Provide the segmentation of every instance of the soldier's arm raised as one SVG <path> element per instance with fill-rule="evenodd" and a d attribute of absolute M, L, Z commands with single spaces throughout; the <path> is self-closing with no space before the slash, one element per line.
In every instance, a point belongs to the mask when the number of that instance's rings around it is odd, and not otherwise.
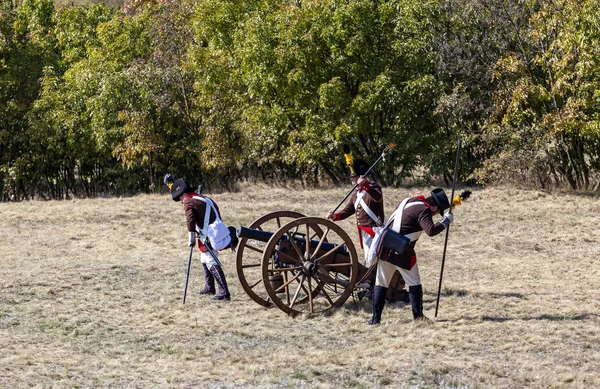
<path fill-rule="evenodd" d="M 429 236 L 434 236 L 442 232 L 445 228 L 444 224 L 438 223 L 433 223 L 432 213 L 429 208 L 425 208 L 419 213 L 418 220 L 419 224 L 425 233 Z"/>

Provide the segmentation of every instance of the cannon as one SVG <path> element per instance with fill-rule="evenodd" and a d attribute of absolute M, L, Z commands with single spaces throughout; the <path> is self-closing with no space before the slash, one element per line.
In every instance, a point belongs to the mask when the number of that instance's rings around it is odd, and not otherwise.
<path fill-rule="evenodd" d="M 337 224 L 329 220 L 317 217 L 308 217 L 295 211 L 277 211 L 262 216 L 246 227 L 241 226 L 237 229 L 238 241 L 236 260 L 236 268 L 241 285 L 248 295 L 256 302 L 265 307 L 276 306 L 290 315 L 329 313 L 342 306 L 354 292 L 364 291 L 369 282 L 373 283 L 375 276 L 372 268 L 368 268 L 359 263 L 356 248 L 347 233 Z"/>

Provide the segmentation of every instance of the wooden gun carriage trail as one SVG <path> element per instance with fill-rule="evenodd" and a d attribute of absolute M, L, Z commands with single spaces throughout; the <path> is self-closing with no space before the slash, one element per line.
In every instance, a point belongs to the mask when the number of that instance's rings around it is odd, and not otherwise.
<path fill-rule="evenodd" d="M 237 229 L 238 241 L 236 260 L 236 265 L 238 277 L 244 290 L 255 302 L 265 307 L 276 306 L 290 315 L 330 314 L 344 304 L 350 296 L 358 297 L 364 295 L 369 284 L 374 284 L 375 274 L 373 267 L 367 268 L 359 262 L 356 248 L 349 236 L 341 227 L 330 220 L 317 217 L 307 217 L 299 212 L 285 210 L 269 213 L 257 219 L 247 227 L 241 226 Z"/>

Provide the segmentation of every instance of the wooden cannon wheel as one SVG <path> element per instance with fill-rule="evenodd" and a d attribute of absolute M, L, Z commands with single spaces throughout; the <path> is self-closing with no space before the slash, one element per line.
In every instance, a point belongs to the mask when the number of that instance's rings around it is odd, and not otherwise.
<path fill-rule="evenodd" d="M 353 291 L 357 276 L 359 266 L 356 249 L 351 239 L 340 226 L 329 220 L 316 217 L 304 217 L 292 221 L 281 227 L 269 240 L 264 251 L 262 265 L 262 277 L 264 286 L 270 300 L 282 310 L 290 315 L 324 313 L 329 313 L 343 305 Z M 270 277 L 283 275 L 283 284 L 274 286 L 270 281 Z M 298 243 L 296 238 L 309 237 Z"/>
<path fill-rule="evenodd" d="M 241 238 L 238 243 L 236 250 L 236 266 L 238 278 L 243 288 L 252 300 L 265 307 L 271 306 L 268 296 L 262 285 L 262 275 L 261 266 L 263 258 L 263 254 L 266 243 L 246 238 Z M 285 210 L 268 213 L 262 216 L 251 223 L 248 227 L 254 229 L 266 231 L 276 231 L 288 222 L 306 216 L 298 212 Z"/>

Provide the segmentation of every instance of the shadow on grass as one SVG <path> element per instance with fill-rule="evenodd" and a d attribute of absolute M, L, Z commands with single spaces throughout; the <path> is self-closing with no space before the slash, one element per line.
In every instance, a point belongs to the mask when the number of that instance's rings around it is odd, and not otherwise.
<path fill-rule="evenodd" d="M 543 314 L 538 316 L 525 317 L 515 318 L 499 318 L 488 316 L 483 316 L 481 320 L 488 321 L 496 321 L 519 320 L 523 320 L 527 321 L 534 320 L 560 321 L 576 321 L 587 320 L 599 317 L 599 314 L 585 313 L 572 316 L 558 315 Z"/>
<path fill-rule="evenodd" d="M 500 298 L 511 297 L 521 299 L 525 299 L 527 298 L 524 294 L 520 293 L 510 292 L 507 292 L 503 293 L 489 293 L 488 295 L 494 298 Z"/>
<path fill-rule="evenodd" d="M 578 197 L 589 198 L 595 199 L 600 197 L 600 192 L 596 191 L 584 191 L 580 192 L 570 192 L 566 193 L 566 194 Z"/>
<path fill-rule="evenodd" d="M 447 296 L 445 297 L 451 296 L 464 297 L 468 295 L 469 293 L 467 290 L 461 289 L 444 288 L 440 295 L 443 296 Z"/>
<path fill-rule="evenodd" d="M 495 293 L 486 293 L 484 294 L 493 298 L 505 298 L 509 297 L 510 298 L 527 299 L 525 294 L 513 292 Z M 446 289 L 442 291 L 441 296 L 447 297 L 450 296 L 465 297 L 471 294 L 467 290 L 459 289 Z M 472 296 L 477 297 L 483 295 L 482 293 L 473 293 Z"/>
<path fill-rule="evenodd" d="M 493 316 L 471 317 L 463 317 L 455 319 L 439 320 L 435 320 L 438 322 L 452 323 L 462 321 L 483 321 L 503 323 L 503 322 L 520 320 L 521 321 L 577 321 L 590 320 L 600 318 L 600 314 L 588 313 L 579 314 L 571 316 L 543 314 L 538 316 L 520 317 L 497 317 Z"/>

